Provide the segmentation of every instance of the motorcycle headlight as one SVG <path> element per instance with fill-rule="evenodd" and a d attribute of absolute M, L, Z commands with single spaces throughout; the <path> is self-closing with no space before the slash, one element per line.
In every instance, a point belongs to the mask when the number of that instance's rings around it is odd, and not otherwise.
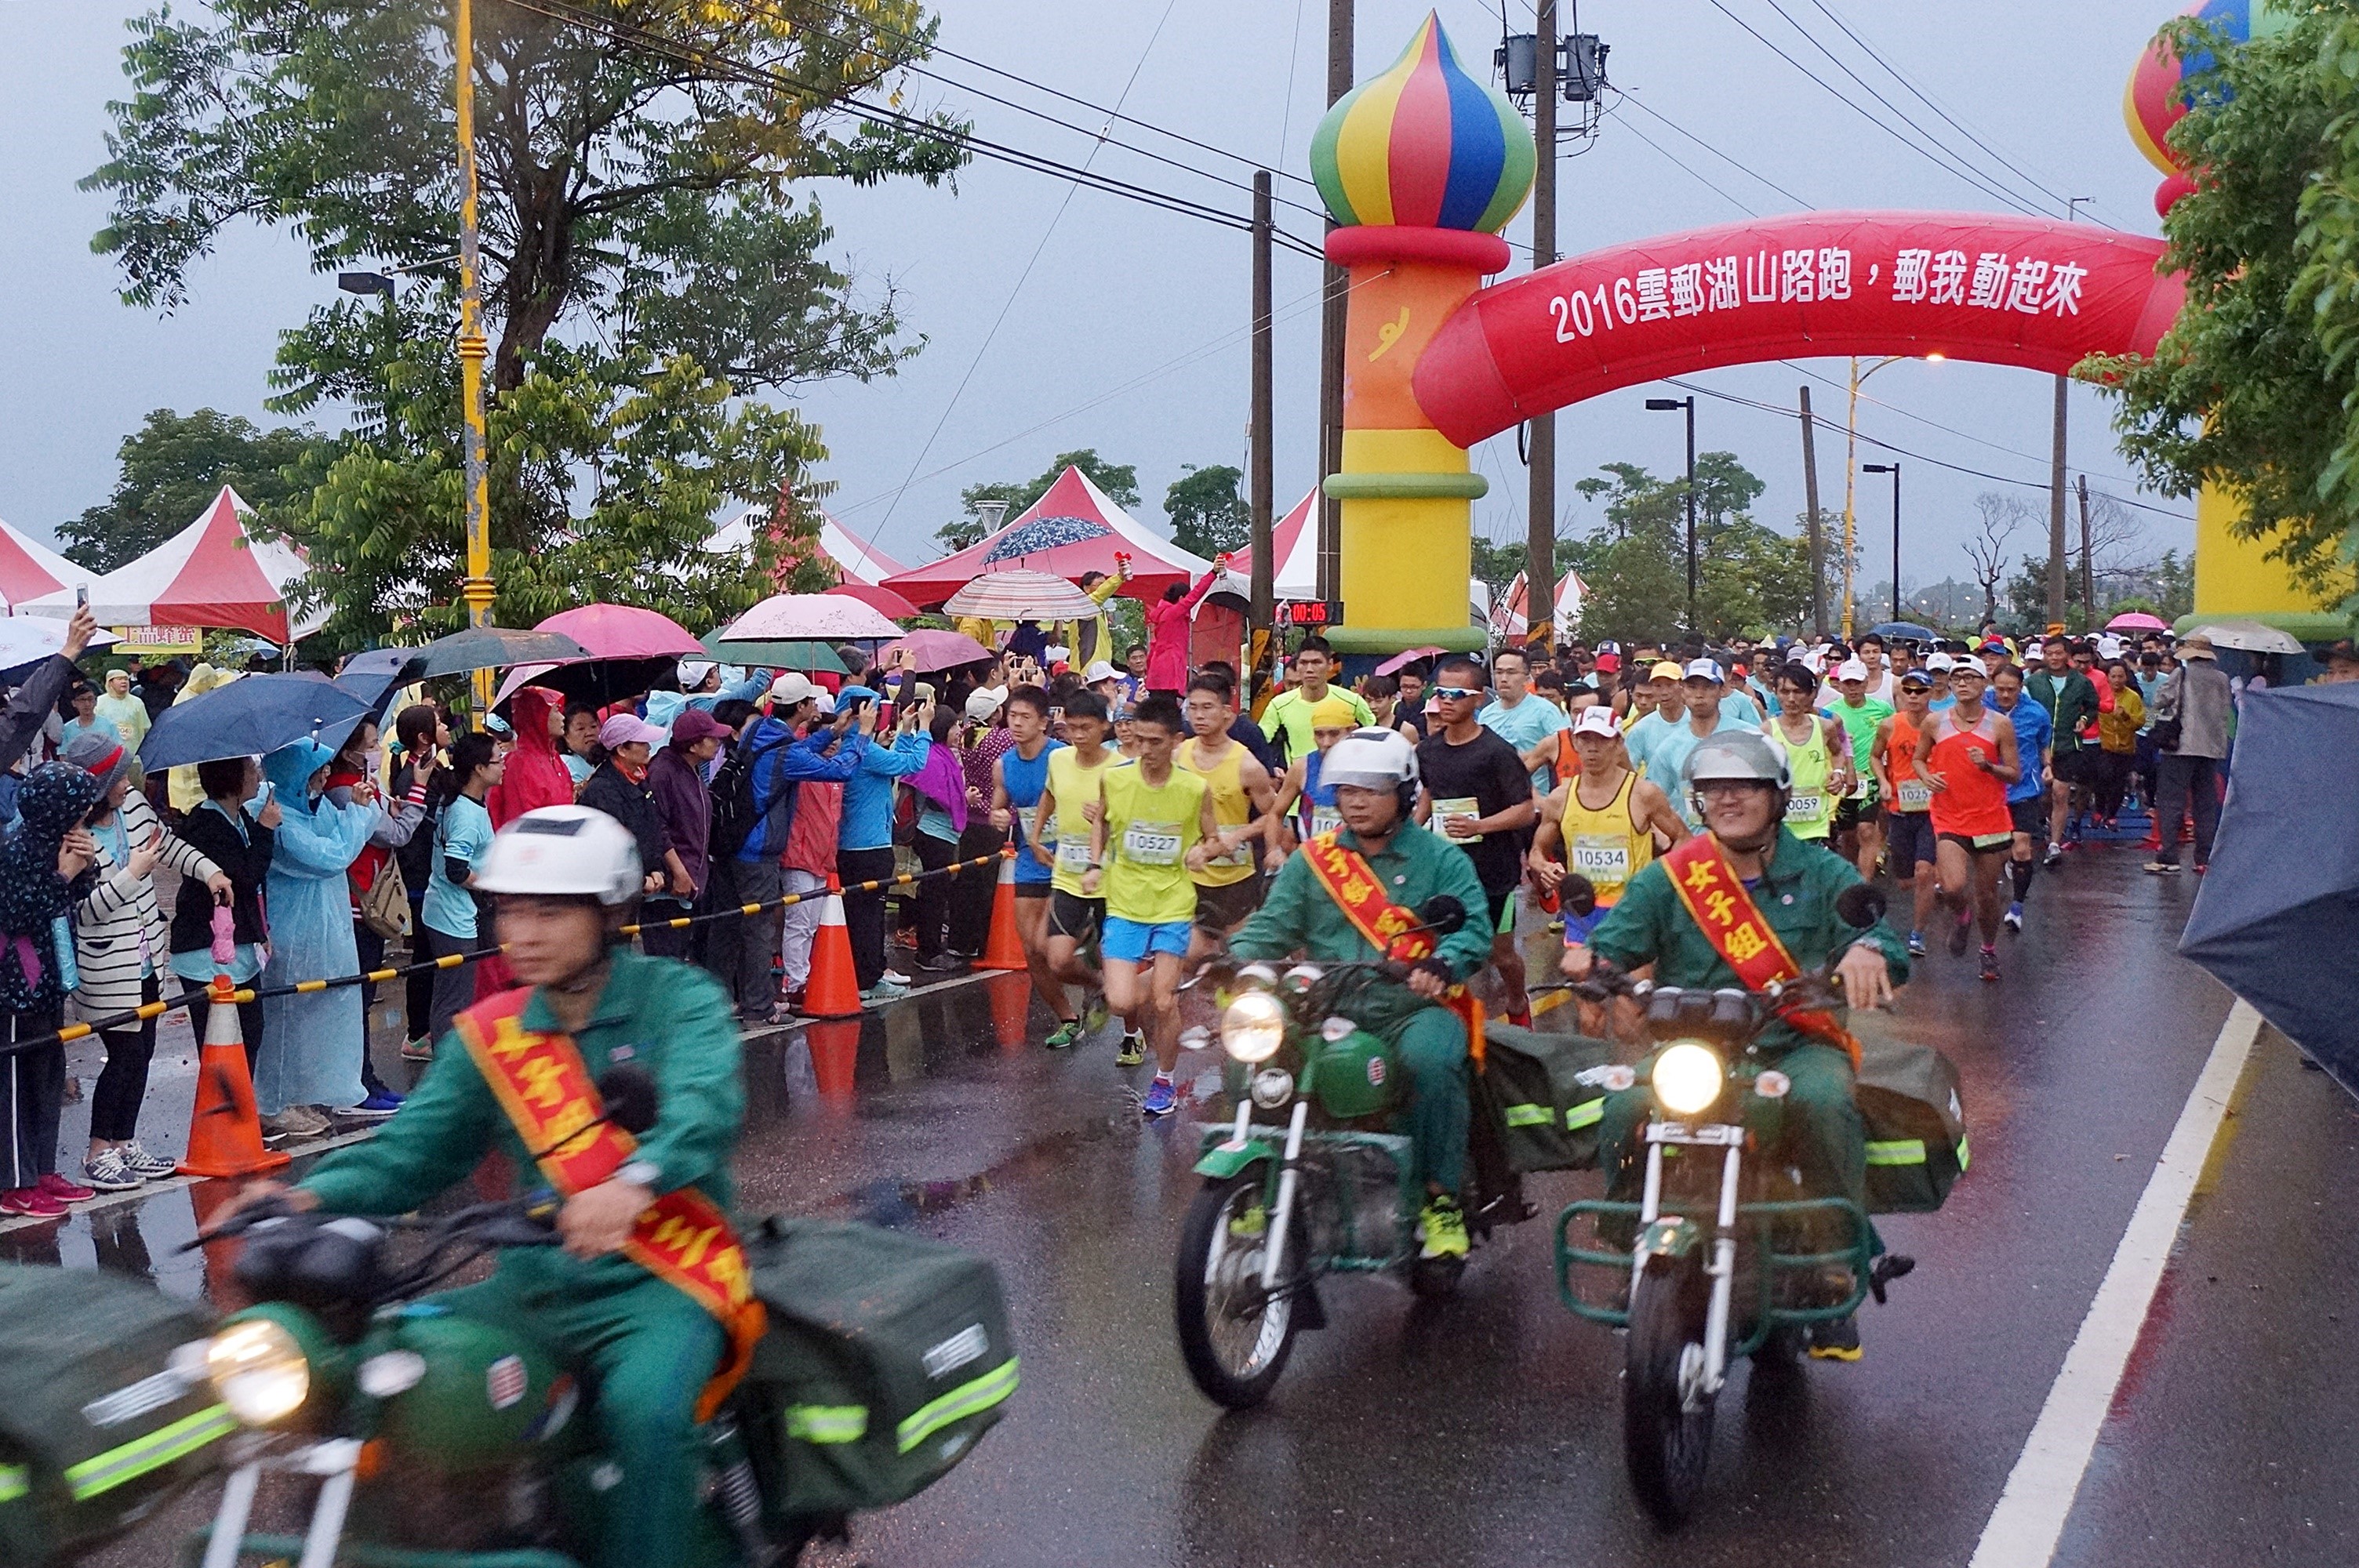
<path fill-rule="evenodd" d="M 1285 1034 L 1285 1009 L 1277 998 L 1265 991 L 1252 991 L 1238 996 L 1228 1006 L 1222 1018 L 1222 1043 L 1228 1054 L 1245 1064 L 1257 1064 L 1267 1060 L 1277 1052 Z"/>
<path fill-rule="evenodd" d="M 310 1374 L 307 1359 L 296 1337 L 279 1324 L 260 1318 L 235 1323 L 213 1336 L 206 1350 L 206 1373 L 218 1397 L 236 1419 L 248 1426 L 268 1426 L 289 1417 L 301 1408 L 310 1394 Z"/>
<path fill-rule="evenodd" d="M 1658 1098 L 1668 1110 L 1681 1116 L 1694 1115 L 1708 1108 L 1721 1096 L 1724 1070 L 1719 1056 L 1707 1045 L 1696 1041 L 1679 1041 L 1664 1048 L 1656 1058 L 1651 1082 Z"/>

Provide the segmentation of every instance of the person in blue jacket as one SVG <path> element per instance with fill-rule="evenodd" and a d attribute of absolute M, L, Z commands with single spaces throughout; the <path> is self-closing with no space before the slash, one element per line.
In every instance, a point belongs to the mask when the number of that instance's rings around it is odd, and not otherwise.
<path fill-rule="evenodd" d="M 875 739 L 879 695 L 871 687 L 854 685 L 839 690 L 835 701 L 840 723 L 849 714 L 860 744 L 858 768 L 846 779 L 839 827 L 837 869 L 844 889 L 844 916 L 864 1000 L 887 1000 L 907 992 L 908 979 L 887 968 L 886 959 L 886 928 L 885 893 L 881 885 L 873 891 L 853 892 L 859 883 L 886 881 L 893 877 L 894 781 L 919 773 L 927 762 L 932 744 L 928 731 L 934 706 L 931 701 L 900 706 L 890 746 Z"/>

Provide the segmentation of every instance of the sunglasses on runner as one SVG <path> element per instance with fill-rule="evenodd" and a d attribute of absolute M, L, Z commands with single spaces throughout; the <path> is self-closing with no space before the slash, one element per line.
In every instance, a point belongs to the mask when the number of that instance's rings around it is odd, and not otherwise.
<path fill-rule="evenodd" d="M 1451 686 L 1441 686 L 1433 688 L 1432 695 L 1442 700 L 1460 700 L 1484 696 L 1484 688 L 1471 688 Z"/>

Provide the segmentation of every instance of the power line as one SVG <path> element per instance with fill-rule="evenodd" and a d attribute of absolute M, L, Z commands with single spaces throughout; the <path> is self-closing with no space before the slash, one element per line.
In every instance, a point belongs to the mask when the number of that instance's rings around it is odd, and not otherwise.
<path fill-rule="evenodd" d="M 1634 93 L 1624 89 L 1620 101 L 1636 107 L 1692 143 L 1807 211 L 1816 211 L 1816 206 L 1751 167 L 1723 152 L 1655 109 Z"/>
<path fill-rule="evenodd" d="M 1949 435 L 2028 461 L 2044 464 L 2050 460 L 2046 455 L 2023 451 L 1980 437 L 1863 392 L 1860 400 Z M 1833 389 L 1849 392 L 1849 384 L 1815 371 L 1793 360 L 1781 360 L 1776 362 Z M 2126 476 L 2099 474 L 2092 470 L 2082 470 L 2107 482 L 2134 485 L 2137 482 Z"/>
<path fill-rule="evenodd" d="M 2019 199 L 1986 182 L 1970 169 L 1950 160 L 1942 154 L 1909 138 L 1819 75 L 1732 10 L 1723 0 L 1708 0 L 1709 4 L 1785 61 L 1872 124 L 1944 170 L 2020 212 L 2031 213 L 2035 211 Z"/>
<path fill-rule="evenodd" d="M 1659 155 L 1750 217 L 1759 218 L 1759 213 L 1668 150 L 1636 126 L 1625 122 L 1624 126 L 1629 133 L 1652 148 Z"/>

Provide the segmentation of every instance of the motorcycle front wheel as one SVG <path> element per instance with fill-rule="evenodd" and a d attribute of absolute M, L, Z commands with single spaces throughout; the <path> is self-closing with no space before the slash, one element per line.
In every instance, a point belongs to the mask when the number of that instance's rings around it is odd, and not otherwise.
<path fill-rule="evenodd" d="M 1284 1368 L 1298 1331 L 1290 1295 L 1264 1296 L 1260 1281 L 1271 1218 L 1263 1204 L 1264 1182 L 1257 1170 L 1223 1180 L 1208 1180 L 1192 1203 L 1183 1224 L 1176 1265 L 1175 1319 L 1182 1357 L 1195 1383 L 1213 1401 L 1236 1410 L 1258 1405 L 1266 1398 Z M 1292 1246 L 1301 1247 L 1299 1225 Z"/>
<path fill-rule="evenodd" d="M 1631 1292 L 1623 1395 L 1625 1462 L 1632 1486 L 1642 1506 L 1661 1530 L 1676 1530 L 1689 1519 L 1703 1484 L 1712 1439 L 1713 1411 L 1711 1396 L 1698 1391 L 1691 1402 L 1681 1387 L 1697 1383 L 1701 1377 L 1708 1280 L 1693 1263 L 1656 1257 L 1647 1261 Z"/>

